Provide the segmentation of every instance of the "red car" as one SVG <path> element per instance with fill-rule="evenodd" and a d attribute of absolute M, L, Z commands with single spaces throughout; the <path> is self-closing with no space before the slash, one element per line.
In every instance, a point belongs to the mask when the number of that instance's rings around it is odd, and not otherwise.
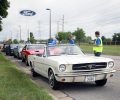
<path fill-rule="evenodd" d="M 28 56 L 31 55 L 43 54 L 44 50 L 44 45 L 40 44 L 29 44 L 25 45 L 25 46 L 22 50 L 21 54 L 22 58 L 22 62 L 25 62 L 27 66 L 29 66 L 28 61 Z"/>

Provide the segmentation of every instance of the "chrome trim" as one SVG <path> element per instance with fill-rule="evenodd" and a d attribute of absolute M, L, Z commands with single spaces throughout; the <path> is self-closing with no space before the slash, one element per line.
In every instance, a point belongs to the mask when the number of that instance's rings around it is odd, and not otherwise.
<path fill-rule="evenodd" d="M 60 77 L 67 77 L 80 76 L 85 76 L 94 75 L 107 74 L 116 72 L 116 70 L 112 70 L 110 71 L 95 72 L 91 72 L 87 73 L 86 72 L 82 73 L 84 72 L 78 73 L 63 73 L 55 74 L 55 76 Z"/>

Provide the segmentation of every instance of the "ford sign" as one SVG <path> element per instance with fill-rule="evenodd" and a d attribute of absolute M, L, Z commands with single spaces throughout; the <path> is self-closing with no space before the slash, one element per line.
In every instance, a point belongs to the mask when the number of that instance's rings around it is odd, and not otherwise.
<path fill-rule="evenodd" d="M 20 11 L 20 14 L 24 16 L 32 16 L 36 15 L 36 12 L 29 10 L 24 10 Z"/>

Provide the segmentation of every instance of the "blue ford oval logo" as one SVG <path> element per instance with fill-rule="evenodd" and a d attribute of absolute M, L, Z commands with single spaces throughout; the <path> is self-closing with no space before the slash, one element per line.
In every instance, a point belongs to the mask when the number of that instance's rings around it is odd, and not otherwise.
<path fill-rule="evenodd" d="M 19 12 L 21 13 L 20 14 L 24 16 L 32 16 L 36 15 L 36 12 L 35 12 L 31 10 L 23 10 Z"/>

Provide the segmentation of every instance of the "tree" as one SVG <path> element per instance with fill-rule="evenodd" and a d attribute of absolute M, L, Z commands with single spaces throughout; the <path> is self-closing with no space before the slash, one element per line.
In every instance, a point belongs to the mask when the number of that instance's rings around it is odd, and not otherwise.
<path fill-rule="evenodd" d="M 9 38 L 8 40 L 4 42 L 7 44 L 11 44 L 12 42 L 11 38 L 10 40 Z"/>
<path fill-rule="evenodd" d="M 81 41 L 82 43 L 85 39 L 85 33 L 83 29 L 81 28 L 77 28 L 77 29 L 74 33 L 73 31 L 73 35 L 77 36 L 76 37 L 76 41 L 78 41 L 79 45 Z"/>
<path fill-rule="evenodd" d="M 107 38 L 104 36 L 101 37 L 101 38 L 103 42 L 112 42 L 112 39 L 111 38 Z"/>
<path fill-rule="evenodd" d="M 2 18 L 6 18 L 8 14 L 7 10 L 9 7 L 9 2 L 6 0 L 0 0 L 0 32 L 2 29 Z"/>
<path fill-rule="evenodd" d="M 32 32 L 30 32 L 30 41 L 32 44 L 36 42 L 36 39 L 35 41 L 34 36 Z"/>
<path fill-rule="evenodd" d="M 56 39 L 60 41 L 58 42 L 63 41 L 67 42 L 69 38 L 69 37 L 71 34 L 71 32 L 60 32 L 56 35 Z"/>
<path fill-rule="evenodd" d="M 13 42 L 14 44 L 18 44 L 19 43 L 17 39 L 14 39 Z"/>
<path fill-rule="evenodd" d="M 20 43 L 25 43 L 25 41 L 24 40 L 20 40 Z"/>
<path fill-rule="evenodd" d="M 111 38 L 107 38 L 104 36 L 101 37 L 101 38 L 103 42 L 103 44 L 107 45 L 105 44 L 109 45 L 108 44 L 110 45 L 112 41 L 112 39 Z"/>
<path fill-rule="evenodd" d="M 90 36 L 86 36 L 88 37 L 85 37 L 85 42 L 90 43 L 92 42 L 92 38 Z"/>
<path fill-rule="evenodd" d="M 114 33 L 113 37 L 112 35 L 112 40 L 113 42 L 118 41 L 120 42 L 120 33 Z"/>

